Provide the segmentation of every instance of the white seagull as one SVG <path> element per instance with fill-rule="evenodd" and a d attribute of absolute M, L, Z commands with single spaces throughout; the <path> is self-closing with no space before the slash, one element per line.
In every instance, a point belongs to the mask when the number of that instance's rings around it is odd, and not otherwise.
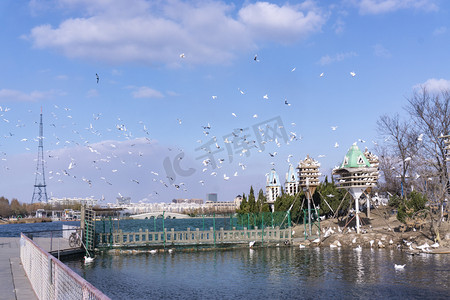
<path fill-rule="evenodd" d="M 90 263 L 94 261 L 94 257 L 86 256 L 84 256 L 84 260 L 85 264 L 86 264 Z"/>

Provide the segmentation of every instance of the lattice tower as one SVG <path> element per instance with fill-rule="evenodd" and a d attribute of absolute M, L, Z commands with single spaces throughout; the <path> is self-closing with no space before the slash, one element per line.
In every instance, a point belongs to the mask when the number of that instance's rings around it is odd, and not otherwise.
<path fill-rule="evenodd" d="M 44 161 L 43 140 L 43 128 L 42 107 L 41 109 L 40 118 L 39 133 L 38 142 L 39 140 L 38 150 L 37 165 L 35 175 L 35 181 L 33 194 L 31 203 L 44 201 L 46 203 L 48 202 L 45 179 Z"/>

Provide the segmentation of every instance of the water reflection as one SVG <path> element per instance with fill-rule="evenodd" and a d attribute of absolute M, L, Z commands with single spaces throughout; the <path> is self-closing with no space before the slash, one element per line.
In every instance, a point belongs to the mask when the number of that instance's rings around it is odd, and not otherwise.
<path fill-rule="evenodd" d="M 422 297 L 438 299 L 445 298 L 448 293 L 450 263 L 447 255 L 410 256 L 401 251 L 381 249 L 364 249 L 357 251 L 350 249 L 336 249 L 284 247 L 256 249 L 242 249 L 222 251 L 184 252 L 127 255 L 115 256 L 108 255 L 98 256 L 92 265 L 86 266 L 78 260 L 66 263 L 113 299 L 133 299 L 166 298 L 177 299 L 196 298 L 228 299 L 243 298 L 273 298 L 278 299 L 286 297 L 301 298 L 375 298 L 388 297 L 417 298 Z M 394 264 L 406 264 L 404 272 L 395 272 Z"/>

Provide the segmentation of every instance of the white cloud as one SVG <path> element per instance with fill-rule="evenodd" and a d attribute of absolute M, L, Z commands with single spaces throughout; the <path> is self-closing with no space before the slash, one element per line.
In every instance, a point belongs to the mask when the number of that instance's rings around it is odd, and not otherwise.
<path fill-rule="evenodd" d="M 132 94 L 134 98 L 163 98 L 164 96 L 161 92 L 145 86 L 144 86 L 137 88 Z"/>
<path fill-rule="evenodd" d="M 65 20 L 55 27 L 49 24 L 44 24 L 34 27 L 28 36 L 34 47 L 44 49 L 54 49 L 67 56 L 106 61 L 115 63 L 126 62 L 177 65 L 184 63 L 195 64 L 199 63 L 216 64 L 225 63 L 234 57 L 237 52 L 256 48 L 256 42 L 273 41 L 283 43 L 291 43 L 319 31 L 326 20 L 326 16 L 308 0 L 301 5 L 286 5 L 280 6 L 266 2 L 258 2 L 244 6 L 236 11 L 235 5 L 217 1 L 193 2 L 176 0 L 156 2 L 139 0 L 130 5 L 128 1 L 120 0 L 114 1 L 60 0 L 58 7 L 65 10 L 71 10 L 77 15 Z M 179 53 L 186 53 L 186 59 L 179 59 Z"/>
<path fill-rule="evenodd" d="M 241 21 L 252 34 L 252 36 L 264 40 L 269 39 L 277 42 L 286 43 L 303 38 L 311 34 L 320 30 L 325 21 L 324 15 L 319 11 L 312 7 L 305 13 L 301 10 L 299 6 L 292 6 L 288 5 L 280 6 L 266 2 L 258 2 L 246 6 L 239 11 L 239 16 Z"/>
<path fill-rule="evenodd" d="M 435 93 L 439 93 L 445 90 L 450 90 L 450 80 L 443 79 L 439 79 L 431 78 L 433 79 L 428 79 L 428 80 L 421 84 L 416 85 L 412 88 L 417 89 L 426 88 L 428 92 Z"/>
<path fill-rule="evenodd" d="M 167 91 L 167 93 L 166 91 L 167 95 L 172 96 L 179 96 L 179 94 L 177 92 L 173 91 Z"/>
<path fill-rule="evenodd" d="M 91 89 L 89 90 L 88 91 L 86 96 L 89 98 L 96 97 L 98 96 L 98 91 L 95 89 Z"/>
<path fill-rule="evenodd" d="M 352 51 L 350 52 L 342 53 L 338 53 L 332 56 L 328 55 L 326 55 L 320 58 L 319 63 L 321 65 L 325 65 L 330 64 L 335 62 L 339 62 L 349 58 L 357 56 L 358 55 L 354 52 Z"/>
<path fill-rule="evenodd" d="M 354 4 L 359 7 L 360 14 L 379 14 L 392 12 L 403 9 L 414 9 L 426 11 L 434 11 L 438 10 L 438 6 L 435 0 L 363 0 L 359 1 L 353 1 Z"/>
<path fill-rule="evenodd" d="M 373 48 L 374 48 L 374 55 L 380 57 L 388 58 L 392 56 L 391 55 L 390 51 L 385 48 L 385 47 L 380 44 L 376 44 Z"/>
<path fill-rule="evenodd" d="M 444 34 L 447 32 L 447 27 L 444 26 L 440 26 L 442 27 L 437 28 L 433 31 L 433 35 L 435 36 L 439 35 Z"/>
<path fill-rule="evenodd" d="M 111 74 L 115 76 L 119 76 L 122 75 L 122 71 L 115 69 L 113 69 L 111 73 Z"/>
<path fill-rule="evenodd" d="M 67 80 L 68 78 L 68 76 L 66 75 L 57 75 L 55 78 L 58 80 Z"/>
<path fill-rule="evenodd" d="M 8 89 L 0 89 L 0 101 L 7 102 L 5 101 L 22 102 L 32 102 L 45 99 L 54 97 L 56 95 L 62 96 L 66 94 L 62 92 L 54 90 L 46 91 L 34 91 L 27 93 L 21 91 Z"/>
<path fill-rule="evenodd" d="M 334 22 L 333 29 L 334 29 L 336 34 L 340 34 L 343 33 L 343 32 L 345 28 L 345 22 L 342 20 L 344 19 L 338 18 L 335 23 Z"/>

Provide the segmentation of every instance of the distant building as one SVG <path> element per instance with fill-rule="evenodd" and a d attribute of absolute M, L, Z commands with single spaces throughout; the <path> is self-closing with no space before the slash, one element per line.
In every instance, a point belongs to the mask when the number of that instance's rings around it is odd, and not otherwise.
<path fill-rule="evenodd" d="M 271 211 L 274 211 L 274 204 L 277 198 L 277 197 L 281 195 L 281 186 L 278 175 L 275 170 L 276 169 L 272 169 L 270 173 L 268 174 L 266 182 L 266 199 L 271 208 Z"/>
<path fill-rule="evenodd" d="M 218 193 L 211 193 L 207 194 L 207 201 L 216 202 L 217 202 L 218 199 L 217 194 Z"/>
<path fill-rule="evenodd" d="M 236 205 L 235 201 L 215 201 L 217 202 L 210 201 L 206 201 L 205 206 L 207 209 L 217 212 L 234 212 L 236 209 Z"/>
<path fill-rule="evenodd" d="M 241 195 L 237 195 L 234 200 L 234 202 L 237 210 L 238 209 L 239 209 L 243 200 L 243 197 Z"/>
<path fill-rule="evenodd" d="M 50 205 L 55 206 L 69 206 L 81 204 L 82 205 L 93 206 L 97 205 L 98 200 L 97 199 L 89 198 L 58 198 L 52 197 L 48 202 Z"/>
<path fill-rule="evenodd" d="M 289 164 L 289 168 L 287 174 L 286 172 L 285 191 L 288 195 L 294 195 L 298 193 L 299 191 L 299 182 L 297 174 L 292 164 Z"/>
<path fill-rule="evenodd" d="M 119 205 L 130 205 L 131 203 L 131 197 L 126 197 L 120 196 L 122 197 L 117 197 L 116 199 L 116 203 Z"/>
<path fill-rule="evenodd" d="M 183 203 L 187 203 L 192 204 L 190 203 L 202 205 L 203 203 L 203 199 L 196 199 L 192 198 L 194 199 L 174 199 L 173 198 L 172 203 L 180 204 Z"/>

